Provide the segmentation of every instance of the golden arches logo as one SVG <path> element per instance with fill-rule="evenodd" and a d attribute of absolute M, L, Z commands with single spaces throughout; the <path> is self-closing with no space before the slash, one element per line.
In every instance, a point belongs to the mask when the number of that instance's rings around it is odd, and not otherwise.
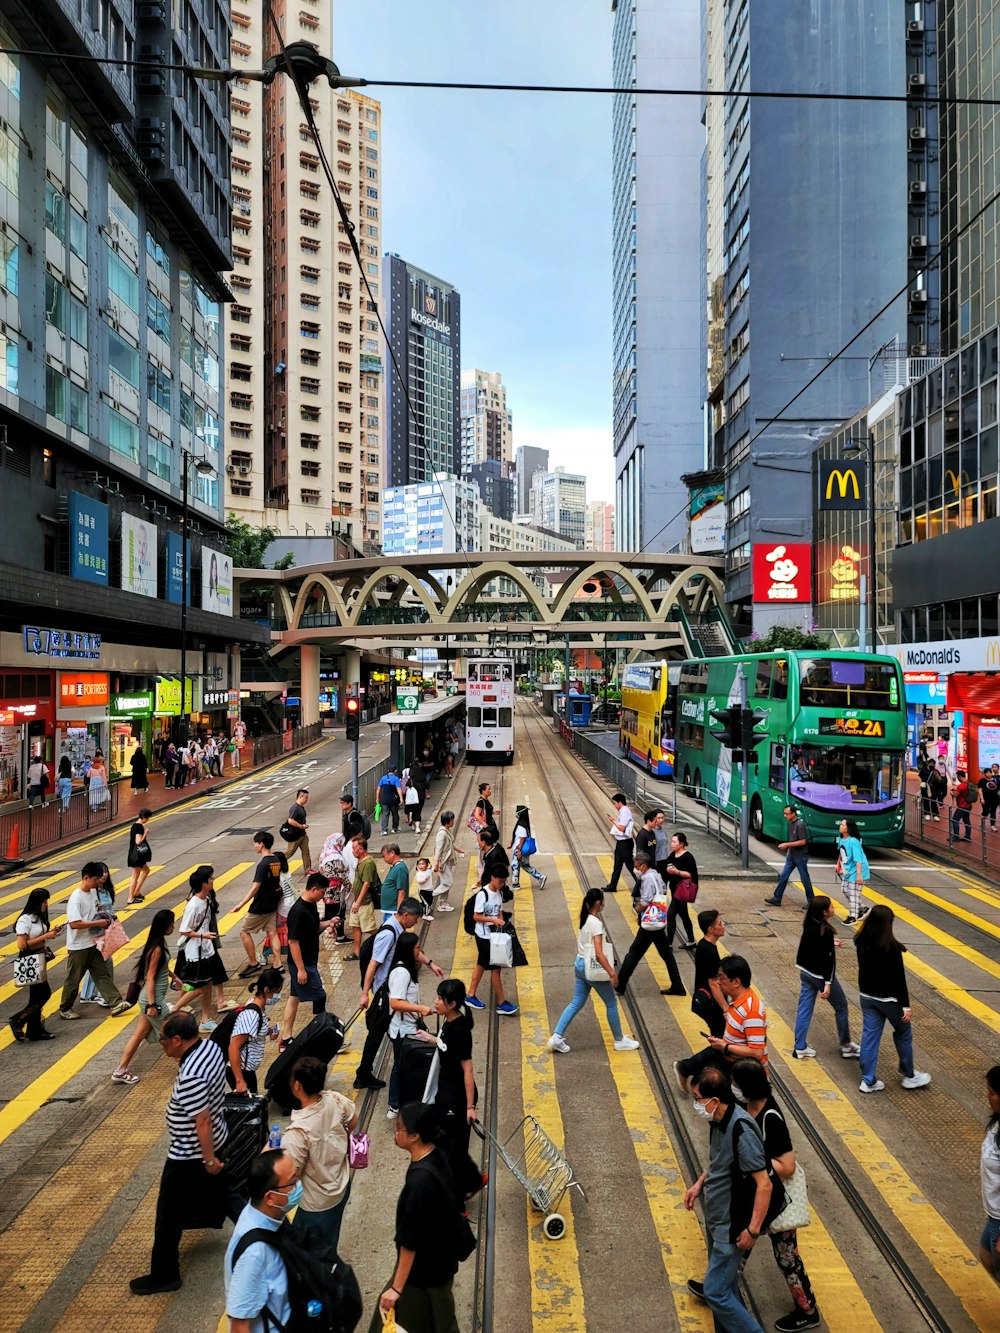
<path fill-rule="evenodd" d="M 993 666 L 1000 667 L 1000 640 L 994 639 L 988 641 L 986 648 L 986 663 L 987 667 Z"/>
<path fill-rule="evenodd" d="M 848 489 L 853 490 L 854 500 L 861 500 L 860 489 L 857 473 L 851 469 L 832 469 L 828 476 L 825 494 L 825 499 L 832 499 L 834 483 L 838 486 L 841 499 L 847 499 Z"/>
<path fill-rule="evenodd" d="M 946 482 L 950 482 L 950 486 L 955 495 L 959 495 L 961 487 L 963 483 L 968 483 L 969 479 L 968 473 L 964 470 L 957 473 L 951 469 L 945 469 L 945 474 Z"/>

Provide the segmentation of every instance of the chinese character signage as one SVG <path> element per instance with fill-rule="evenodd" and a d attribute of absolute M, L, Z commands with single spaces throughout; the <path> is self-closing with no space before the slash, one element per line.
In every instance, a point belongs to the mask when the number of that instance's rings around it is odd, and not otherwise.
<path fill-rule="evenodd" d="M 867 499 L 867 487 L 866 464 L 862 461 L 848 461 L 841 459 L 821 459 L 819 463 L 819 487 L 818 506 L 820 510 L 861 510 L 865 508 Z"/>
<path fill-rule="evenodd" d="M 202 707 L 206 709 L 213 708 L 224 708 L 228 707 L 230 696 L 230 691 L 226 690 L 207 690 L 203 692 Z"/>
<path fill-rule="evenodd" d="M 59 672 L 59 707 L 63 709 L 75 707 L 90 708 L 106 707 L 109 701 L 109 675 L 96 673 Z"/>
<path fill-rule="evenodd" d="M 73 578 L 108 587 L 108 506 L 72 490 L 69 494 L 70 549 L 70 573 Z"/>
<path fill-rule="evenodd" d="M 164 715 L 176 716 L 180 714 L 180 679 L 162 679 L 156 682 L 155 705 L 155 712 L 157 716 Z M 185 681 L 185 714 L 190 714 L 192 710 L 193 686 L 193 680 L 189 676 Z"/>
<path fill-rule="evenodd" d="M 861 552 L 849 544 L 843 544 L 831 554 L 829 546 L 821 547 L 818 556 L 817 579 L 817 597 L 820 602 L 860 602 L 860 572 Z"/>
<path fill-rule="evenodd" d="M 157 531 L 154 525 L 127 513 L 122 515 L 121 540 L 121 586 L 124 590 L 148 597 L 157 597 Z"/>
<path fill-rule="evenodd" d="M 753 603 L 774 604 L 807 603 L 811 601 L 811 546 L 806 543 L 780 543 L 774 544 L 759 542 L 753 544 Z"/>
<path fill-rule="evenodd" d="M 96 633 L 82 633 L 24 625 L 23 630 L 24 651 L 32 655 L 79 659 L 100 660 L 102 637 Z"/>
<path fill-rule="evenodd" d="M 206 546 L 202 546 L 202 609 L 227 616 L 232 616 L 232 561 L 229 557 Z"/>
<path fill-rule="evenodd" d="M 180 605 L 182 601 L 183 567 L 183 548 L 180 534 L 168 533 L 166 541 L 166 597 L 167 601 Z M 190 606 L 191 568 L 191 553 L 189 540 L 188 549 L 187 601 Z"/>

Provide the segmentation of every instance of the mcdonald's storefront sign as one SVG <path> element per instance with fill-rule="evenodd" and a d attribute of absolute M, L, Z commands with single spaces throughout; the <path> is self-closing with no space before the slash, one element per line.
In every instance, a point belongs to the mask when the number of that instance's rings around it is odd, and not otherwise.
<path fill-rule="evenodd" d="M 820 510 L 863 510 L 867 505 L 867 464 L 862 460 L 822 459 L 819 463 L 819 487 L 818 506 Z"/>
<path fill-rule="evenodd" d="M 893 646 L 885 650 L 898 658 L 905 672 L 933 670 L 944 676 L 959 673 L 991 672 L 1000 673 L 1000 637 L 992 636 Z"/>

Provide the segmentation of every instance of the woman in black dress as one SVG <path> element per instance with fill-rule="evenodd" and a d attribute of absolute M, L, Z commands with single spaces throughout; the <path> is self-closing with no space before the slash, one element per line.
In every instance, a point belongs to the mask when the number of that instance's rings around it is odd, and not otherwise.
<path fill-rule="evenodd" d="M 459 1208 L 464 1212 L 467 1200 L 484 1187 L 486 1180 L 469 1153 L 471 1126 L 477 1119 L 478 1092 L 475 1081 L 472 1054 L 473 1018 L 465 1004 L 466 990 L 461 979 L 449 978 L 440 982 L 435 1000 L 435 1011 L 441 1018 L 440 1037 L 447 1048 L 440 1053 L 439 1085 L 435 1105 L 439 1113 L 443 1137 L 441 1147 L 449 1165 Z"/>
<path fill-rule="evenodd" d="M 127 864 L 131 870 L 131 877 L 127 907 L 138 905 L 144 900 L 141 890 L 149 874 L 152 851 L 147 839 L 146 824 L 152 816 L 152 810 L 143 807 L 130 828 Z"/>
<path fill-rule="evenodd" d="M 141 744 L 134 752 L 131 759 L 131 767 L 132 771 L 131 786 L 134 791 L 144 792 L 148 791 L 148 763 Z"/>

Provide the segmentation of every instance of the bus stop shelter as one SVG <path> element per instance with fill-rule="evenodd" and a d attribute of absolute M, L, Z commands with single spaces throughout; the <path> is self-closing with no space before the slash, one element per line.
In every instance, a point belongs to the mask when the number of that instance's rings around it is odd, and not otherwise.
<path fill-rule="evenodd" d="M 440 727 L 465 708 L 465 694 L 457 694 L 420 702 L 416 708 L 389 713 L 383 720 L 390 727 L 390 765 L 399 774 L 410 765 L 421 751 L 424 741 Z"/>

